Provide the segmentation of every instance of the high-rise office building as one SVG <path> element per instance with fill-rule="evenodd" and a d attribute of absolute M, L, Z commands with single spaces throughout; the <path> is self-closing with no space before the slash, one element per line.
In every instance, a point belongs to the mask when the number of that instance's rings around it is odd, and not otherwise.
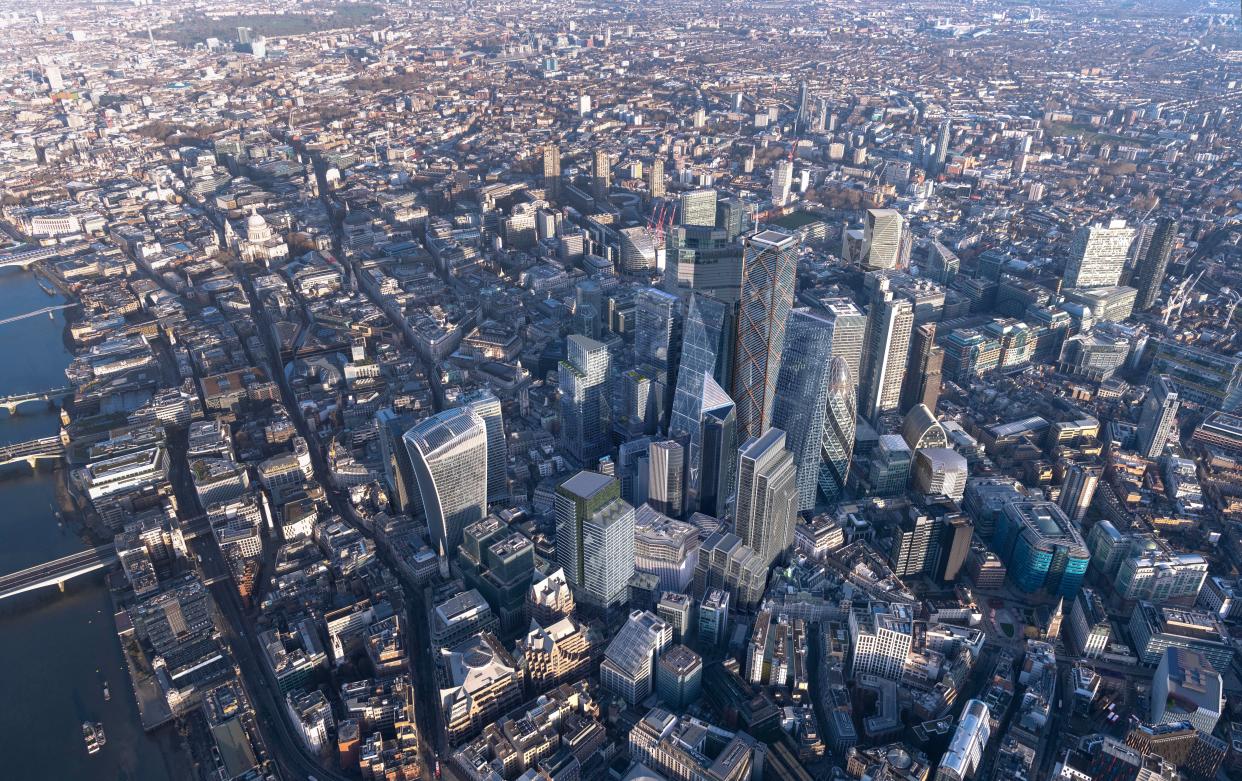
<path fill-rule="evenodd" d="M 773 412 L 773 425 L 787 433 L 786 445 L 793 455 L 797 470 L 798 510 L 802 511 L 814 508 L 821 461 L 834 343 L 834 321 L 809 308 L 792 309 L 787 319 L 786 337 Z"/>
<path fill-rule="evenodd" d="M 942 758 L 935 777 L 935 781 L 966 781 L 973 778 L 979 768 L 991 734 L 989 707 L 981 700 L 971 699 L 965 706 L 947 751 Z"/>
<path fill-rule="evenodd" d="M 797 132 L 805 132 L 807 129 L 811 109 L 808 92 L 808 85 L 804 79 L 799 85 L 799 91 L 798 106 L 796 122 L 796 128 Z"/>
<path fill-rule="evenodd" d="M 1137 277 L 1137 267 L 1149 250 L 1156 226 L 1155 221 L 1146 221 L 1138 224 L 1135 230 L 1135 236 L 1128 251 L 1126 267 L 1124 268 L 1120 283 L 1121 285 L 1135 286 Z"/>
<path fill-rule="evenodd" d="M 403 445 L 403 434 L 417 422 L 415 415 L 407 412 L 399 414 L 386 407 L 375 414 L 379 448 L 385 480 L 391 498 L 399 512 L 413 514 L 420 505 L 417 482 L 407 448 Z"/>
<path fill-rule="evenodd" d="M 1113 582 L 1115 592 L 1124 600 L 1142 600 L 1162 604 L 1178 601 L 1195 602 L 1208 575 L 1208 561 L 1199 554 L 1177 552 L 1159 537 L 1148 535 L 1135 535 L 1129 541 L 1129 550 L 1121 556 Z"/>
<path fill-rule="evenodd" d="M 698 642 L 701 648 L 708 649 L 716 648 L 724 639 L 727 633 L 728 621 L 729 595 L 724 589 L 715 588 L 707 592 L 703 597 L 700 603 L 698 613 Z"/>
<path fill-rule="evenodd" d="M 488 503 L 507 501 L 510 497 L 507 474 L 508 460 L 508 452 L 501 404 L 498 398 L 488 388 L 481 388 L 463 395 L 460 400 L 461 404 L 475 411 L 484 421 L 487 431 L 487 458 L 488 470 L 487 489 Z"/>
<path fill-rule="evenodd" d="M 624 373 L 621 378 L 622 384 L 623 407 L 622 411 L 624 435 L 628 438 L 655 433 L 662 415 L 661 392 L 646 371 L 633 369 Z"/>
<path fill-rule="evenodd" d="M 932 574 L 943 583 L 955 583 L 959 574 L 969 555 L 974 537 L 974 524 L 968 516 L 955 514 L 948 517 L 942 527 L 941 534 L 939 560 Z"/>
<path fill-rule="evenodd" d="M 970 551 L 970 544 L 974 536 L 975 527 L 965 515 L 943 511 L 952 505 L 937 505 L 928 512 L 911 507 L 894 530 L 892 556 L 894 574 L 903 577 L 927 577 L 936 581 L 954 582 Z"/>
<path fill-rule="evenodd" d="M 651 612 L 634 610 L 606 649 L 600 669 L 600 682 L 605 689 L 621 697 L 630 704 L 637 704 L 646 698 L 654 689 L 655 665 L 659 655 L 673 643 L 673 628 Z"/>
<path fill-rule="evenodd" d="M 1144 311 L 1152 308 L 1158 300 L 1180 226 L 1178 221 L 1172 218 L 1166 217 L 1158 220 L 1147 244 L 1145 252 L 1138 258 L 1133 275 L 1133 285 L 1138 291 L 1135 303 L 1135 311 Z"/>
<path fill-rule="evenodd" d="M 672 440 L 651 443 L 648 453 L 648 504 L 657 511 L 671 517 L 676 518 L 682 516 L 684 499 L 684 449 L 679 443 Z"/>
<path fill-rule="evenodd" d="M 711 376 L 723 389 L 731 386 L 734 363 L 736 313 L 734 307 L 710 295 L 695 292 L 690 297 L 681 333 L 682 339 L 679 358 L 677 386 L 696 399 L 701 393 L 701 378 Z M 691 421 L 697 413 L 688 413 Z"/>
<path fill-rule="evenodd" d="M 928 276 L 935 281 L 946 286 L 950 285 L 957 276 L 960 270 L 960 259 L 954 252 L 937 240 L 933 240 L 927 245 L 926 254 L 926 260 L 928 268 Z"/>
<path fill-rule="evenodd" d="M 707 537 L 700 549 L 691 590 L 696 599 L 704 600 L 712 590 L 719 589 L 725 591 L 734 609 L 747 611 L 755 609 L 761 601 L 769 572 L 769 567 L 762 557 L 735 534 L 719 530 Z"/>
<path fill-rule="evenodd" d="M 545 577 L 532 582 L 525 599 L 525 616 L 541 626 L 548 626 L 574 614 L 575 603 L 571 586 L 563 569 L 557 566 Z"/>
<path fill-rule="evenodd" d="M 737 448 L 735 406 L 732 401 L 712 379 L 708 378 L 708 391 L 702 417 L 701 450 L 699 456 L 699 475 L 697 505 L 698 511 L 716 517 L 726 517 L 733 494 L 736 476 L 735 472 Z"/>
<path fill-rule="evenodd" d="M 64 89 L 64 80 L 60 68 L 54 65 L 48 65 L 44 67 L 44 78 L 51 92 L 58 92 Z"/>
<path fill-rule="evenodd" d="M 668 706 L 682 711 L 698 700 L 701 692 L 703 665 L 702 657 L 684 645 L 674 645 L 661 655 L 657 664 L 656 677 L 656 689 L 662 702 Z M 676 595 L 687 599 L 685 595 Z"/>
<path fill-rule="evenodd" d="M 1171 437 L 1176 438 L 1177 428 L 1177 412 L 1180 405 L 1179 395 L 1169 376 L 1160 375 L 1156 379 L 1143 403 L 1138 429 L 1139 453 L 1146 458 L 1155 459 L 1162 454 Z"/>
<path fill-rule="evenodd" d="M 523 616 L 524 601 L 533 575 L 535 555 L 533 543 L 523 535 L 510 529 L 508 525 L 495 515 L 489 515 L 482 521 L 466 527 L 463 536 L 463 543 L 458 550 L 458 562 L 464 581 L 482 594 L 499 617 L 502 631 L 507 635 L 521 631 L 528 623 Z"/>
<path fill-rule="evenodd" d="M 949 446 L 949 442 L 947 432 L 930 408 L 922 404 L 917 404 L 905 416 L 902 422 L 901 433 L 903 438 L 913 451 L 922 448 L 943 448 Z"/>
<path fill-rule="evenodd" d="M 516 650 L 529 685 L 536 691 L 544 692 L 562 683 L 576 681 L 587 676 L 590 672 L 592 653 L 591 635 L 587 627 L 571 618 L 564 618 L 545 627 L 537 623 L 532 623 L 526 636 L 518 641 Z"/>
<path fill-rule="evenodd" d="M 1118 284 L 1130 245 L 1134 238 L 1135 230 L 1127 227 L 1124 220 L 1113 220 L 1107 225 L 1082 226 L 1073 234 L 1063 285 L 1067 288 L 1086 288 L 1114 286 Z"/>
<path fill-rule="evenodd" d="M 1132 723 L 1125 739 L 1126 745 L 1145 755 L 1157 755 L 1178 769 L 1182 777 L 1205 779 L 1216 779 L 1223 764 L 1229 759 L 1233 764 L 1229 769 L 1235 772 L 1242 768 L 1236 751 L 1230 754 L 1230 744 L 1196 728 L 1189 719 L 1178 722 L 1160 724 Z"/>
<path fill-rule="evenodd" d="M 648 458 L 648 450 L 653 439 L 648 436 L 642 436 L 619 445 L 615 469 L 621 485 L 621 492 L 624 499 L 636 507 L 647 501 Z"/>
<path fill-rule="evenodd" d="M 793 162 L 787 159 L 780 159 L 776 164 L 772 173 L 771 190 L 771 196 L 773 203 L 777 206 L 783 206 L 789 202 L 791 193 L 793 178 Z"/>
<path fill-rule="evenodd" d="M 947 520 L 946 516 L 923 512 L 911 506 L 895 529 L 891 554 L 893 573 L 902 578 L 931 576 L 940 556 L 940 545 L 942 528 Z"/>
<path fill-rule="evenodd" d="M 665 372 L 672 372 L 676 367 L 682 340 L 682 323 L 678 297 L 660 289 L 648 287 L 641 290 L 635 295 L 636 328 L 635 333 L 635 360 L 640 367 L 648 367 Z"/>
<path fill-rule="evenodd" d="M 635 569 L 635 509 L 620 497 L 620 485 L 615 478 L 588 471 L 581 471 L 557 487 L 554 501 L 557 559 L 574 591 L 576 599 L 598 608 L 609 608 L 625 601 L 628 596 L 628 582 Z"/>
<path fill-rule="evenodd" d="M 828 101 L 821 97 L 816 99 L 815 129 L 820 132 L 831 130 L 835 130 L 836 123 L 836 119 L 835 115 L 830 114 Z"/>
<path fill-rule="evenodd" d="M 636 571 L 656 575 L 659 579 L 659 588 L 664 591 L 685 593 L 690 584 L 698 558 L 698 551 L 701 544 L 701 529 L 687 522 L 673 519 L 655 509 L 649 504 L 644 504 L 635 509 L 635 551 Z"/>
<path fill-rule="evenodd" d="M 682 322 L 679 298 L 658 288 L 644 288 L 635 297 L 635 357 L 638 373 L 637 379 L 627 375 L 627 383 L 635 380 L 649 384 L 649 399 L 648 414 L 644 415 L 647 424 L 640 433 L 654 433 L 655 429 L 664 430 L 673 399 L 682 338 Z"/>
<path fill-rule="evenodd" d="M 648 188 L 649 194 L 653 199 L 663 197 L 666 191 L 665 187 L 664 172 L 664 159 L 657 157 L 652 162 L 648 170 Z"/>
<path fill-rule="evenodd" d="M 596 149 L 593 154 L 592 179 L 593 196 L 600 201 L 605 199 L 611 187 L 611 159 L 607 151 L 600 149 Z"/>
<path fill-rule="evenodd" d="M 1029 593 L 1041 590 L 1063 597 L 1075 597 L 1081 585 L 1090 559 L 1090 553 L 1078 529 L 1057 505 L 1047 501 L 1010 501 L 1005 504 L 992 539 L 992 547 L 1008 567 L 1011 580 L 1019 590 Z"/>
<path fill-rule="evenodd" d="M 1087 464 L 1071 463 L 1067 466 L 1058 504 L 1072 521 L 1079 523 L 1083 520 L 1092 501 L 1102 473 L 1101 467 Z"/>
<path fill-rule="evenodd" d="M 832 359 L 829 371 L 829 385 L 825 408 L 825 419 L 821 442 L 821 457 L 817 479 L 820 491 L 830 503 L 841 499 L 846 489 L 856 432 L 857 405 L 855 380 L 844 357 L 836 354 Z"/>
<path fill-rule="evenodd" d="M 1225 701 L 1222 676 L 1201 652 L 1173 646 L 1165 649 L 1152 680 L 1150 721 L 1154 724 L 1176 723 L 1188 720 L 1196 729 L 1211 735 L 1224 710 Z"/>
<path fill-rule="evenodd" d="M 554 201 L 559 200 L 561 189 L 561 159 L 559 147 L 554 144 L 546 144 L 543 149 L 543 186 L 548 199 Z"/>
<path fill-rule="evenodd" d="M 1242 357 L 1195 344 L 1181 342 L 1166 338 L 1157 338 L 1155 342 L 1155 350 L 1147 382 L 1152 384 L 1152 378 L 1168 374 L 1181 399 L 1232 413 L 1242 407 Z"/>
<path fill-rule="evenodd" d="M 678 224 L 670 227 L 666 235 L 666 259 L 664 287 L 671 292 L 691 291 L 709 294 L 722 301 L 734 305 L 741 295 L 743 249 L 735 234 L 730 234 L 728 228 Z"/>
<path fill-rule="evenodd" d="M 1106 606 L 1102 598 L 1092 588 L 1084 587 L 1071 603 L 1065 626 L 1068 649 L 1084 658 L 1093 658 L 1101 656 L 1106 650 L 1113 631 Z"/>
<path fill-rule="evenodd" d="M 903 603 L 892 603 L 856 601 L 852 606 L 848 620 L 852 650 L 851 678 L 864 674 L 870 674 L 893 680 L 900 680 L 904 666 L 913 644 L 914 628 L 910 606 Z"/>
<path fill-rule="evenodd" d="M 418 485 L 432 540 L 443 562 L 461 544 L 465 527 L 485 517 L 488 497 L 488 439 L 486 422 L 471 408 L 454 408 L 429 417 L 406 432 L 403 437 Z"/>
<path fill-rule="evenodd" d="M 831 323 L 832 337 L 832 355 L 844 359 L 852 379 L 857 384 L 861 375 L 866 341 L 867 318 L 863 313 L 849 298 L 826 298 L 820 301 L 819 315 Z"/>
<path fill-rule="evenodd" d="M 559 388 L 561 395 L 561 442 L 566 451 L 581 464 L 593 463 L 609 451 L 610 412 L 609 355 L 606 345 L 584 336 L 575 334 L 567 338 L 567 358 L 559 364 Z"/>
<path fill-rule="evenodd" d="M 709 425 L 727 426 L 728 431 L 720 430 L 717 434 L 727 434 L 729 451 L 724 456 L 730 463 L 733 457 L 732 430 L 735 424 L 734 404 L 722 387 L 720 381 L 731 367 L 732 338 L 727 327 L 731 307 L 708 296 L 693 294 L 690 299 L 682 334 L 681 352 L 668 430 L 669 436 L 684 445 L 686 461 L 685 510 L 691 512 L 700 510 L 716 515 L 713 510 L 702 509 L 701 502 L 705 479 L 715 481 L 718 477 L 717 467 L 705 459 L 705 434 Z M 717 459 L 723 454 L 715 453 Z"/>
<path fill-rule="evenodd" d="M 793 456 L 786 448 L 786 433 L 780 429 L 770 428 L 761 437 L 749 439 L 739 450 L 737 477 L 738 485 L 735 512 L 735 529 L 742 541 L 756 551 L 769 566 L 792 545 L 797 509 L 796 467 Z"/>
<path fill-rule="evenodd" d="M 657 602 L 655 608 L 655 612 L 660 618 L 671 626 L 673 631 L 673 641 L 677 643 L 688 642 L 690 633 L 692 616 L 694 608 L 694 600 L 687 594 L 666 590 Z"/>
<path fill-rule="evenodd" d="M 717 191 L 713 189 L 703 189 L 680 193 L 679 199 L 679 221 L 681 225 L 712 227 L 716 226 Z"/>
<path fill-rule="evenodd" d="M 863 378 L 860 396 L 862 416 L 874 422 L 881 414 L 899 409 L 902 386 L 906 369 L 914 318 L 913 308 L 908 300 L 895 298 L 887 278 L 881 277 L 868 312 L 868 333 L 863 362 Z"/>
<path fill-rule="evenodd" d="M 863 265 L 869 269 L 894 269 L 903 266 L 903 253 L 908 258 L 908 251 L 903 248 L 907 242 L 905 220 L 900 213 L 892 209 L 869 209 L 865 215 L 863 241 Z"/>
<path fill-rule="evenodd" d="M 918 492 L 932 496 L 947 496 L 959 502 L 963 499 L 968 475 L 968 468 L 966 459 L 951 448 L 921 448 L 916 451 L 913 468 L 914 486 Z"/>
<path fill-rule="evenodd" d="M 725 234 L 728 240 L 732 241 L 750 229 L 753 219 L 750 206 L 737 197 L 717 198 L 716 224 Z"/>
<path fill-rule="evenodd" d="M 655 272 L 660 266 L 660 255 L 662 248 L 657 246 L 653 233 L 645 227 L 635 226 L 618 230 L 620 249 L 620 268 L 624 273 L 642 276 L 647 276 Z"/>
<path fill-rule="evenodd" d="M 920 325 L 913 331 L 905 377 L 902 384 L 900 411 L 905 414 L 921 403 L 934 412 L 940 395 L 944 354 L 943 348 L 935 344 L 936 323 L 930 322 Z"/>
<path fill-rule="evenodd" d="M 737 406 L 738 440 L 760 436 L 769 427 L 784 341 L 786 319 L 793 303 L 798 255 L 798 241 L 794 236 L 772 230 L 765 230 L 744 239 L 742 292 L 738 307 L 737 332 L 732 397 Z"/>
<path fill-rule="evenodd" d="M 935 144 L 935 164 L 933 173 L 938 175 L 944 171 L 947 158 L 951 131 L 951 124 L 950 120 L 946 118 L 939 125 L 937 137 Z"/>
<path fill-rule="evenodd" d="M 867 475 L 867 494 L 874 496 L 894 496 L 905 492 L 909 482 L 913 461 L 913 453 L 902 436 L 898 434 L 886 434 L 879 437 L 878 443 L 869 456 Z"/>

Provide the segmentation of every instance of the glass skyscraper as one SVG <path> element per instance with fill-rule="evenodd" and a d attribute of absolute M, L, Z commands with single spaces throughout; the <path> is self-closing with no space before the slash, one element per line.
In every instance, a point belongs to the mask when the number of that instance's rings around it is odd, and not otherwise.
<path fill-rule="evenodd" d="M 906 368 L 914 318 L 913 309 L 909 301 L 895 298 L 888 278 L 880 278 L 878 289 L 868 312 L 868 335 L 864 361 L 861 397 L 864 417 L 874 422 L 879 415 L 899 408 L 901 392 Z"/>
<path fill-rule="evenodd" d="M 719 518 L 726 517 L 735 482 L 736 452 L 736 428 L 735 405 L 715 381 L 709 378 L 705 396 L 705 408 L 703 414 L 700 460 L 698 511 Z"/>
<path fill-rule="evenodd" d="M 1160 457 L 1172 437 L 1176 442 L 1177 426 L 1177 412 L 1180 405 L 1180 400 L 1176 389 L 1169 377 L 1163 375 L 1156 377 L 1143 404 L 1137 431 L 1140 455 L 1153 460 Z"/>
<path fill-rule="evenodd" d="M 561 395 L 561 436 L 563 447 L 582 464 L 593 463 L 609 451 L 610 411 L 609 354 L 606 345 L 582 335 L 569 335 L 567 342 L 567 358 L 559 364 L 559 387 Z"/>
<path fill-rule="evenodd" d="M 786 448 L 786 433 L 780 429 L 770 428 L 761 437 L 749 439 L 738 451 L 738 485 L 735 512 L 735 531 L 742 541 L 756 551 L 768 566 L 792 545 L 797 505 L 796 467 L 793 456 Z"/>
<path fill-rule="evenodd" d="M 669 436 L 683 444 L 686 457 L 685 509 L 687 513 L 701 510 L 699 500 L 703 477 L 703 436 L 706 411 L 727 406 L 732 410 L 733 402 L 720 386 L 719 377 L 729 365 L 727 351 L 731 336 L 728 329 L 730 306 L 709 296 L 692 294 L 684 324 L 680 361 L 669 426 Z"/>
<path fill-rule="evenodd" d="M 717 193 L 713 188 L 683 192 L 680 196 L 680 208 L 679 221 L 681 225 L 715 227 L 716 221 Z"/>
<path fill-rule="evenodd" d="M 797 469 L 798 511 L 814 508 L 824 432 L 831 366 L 833 359 L 833 322 L 811 309 L 799 308 L 791 310 L 787 323 L 786 337 L 773 412 L 773 425 L 787 433 L 786 446 L 793 455 Z"/>
<path fill-rule="evenodd" d="M 682 514 L 684 499 L 684 447 L 673 439 L 652 443 L 648 452 L 648 504 L 656 511 L 677 519 Z"/>
<path fill-rule="evenodd" d="M 507 475 L 508 453 L 501 404 L 499 400 L 490 389 L 481 388 L 463 395 L 460 400 L 462 404 L 474 410 L 484 421 L 487 431 L 487 462 L 488 466 L 487 487 L 487 499 L 489 503 L 509 500 L 509 489 Z"/>
<path fill-rule="evenodd" d="M 845 492 L 855 439 L 857 407 L 856 400 L 856 384 L 845 359 L 841 356 L 834 356 L 829 367 L 829 380 L 825 418 L 821 443 L 821 453 L 818 477 L 819 487 L 825 498 L 831 502 L 838 501 Z"/>
<path fill-rule="evenodd" d="M 814 508 L 816 487 L 820 479 L 823 438 L 827 435 L 830 367 L 835 356 L 842 359 L 852 383 L 860 364 L 867 319 L 849 299 L 835 298 L 824 301 L 822 309 L 793 309 L 788 319 L 786 341 L 773 416 L 773 425 L 788 432 L 787 446 L 793 454 L 798 467 L 799 511 Z M 851 385 L 849 395 L 853 405 L 857 390 Z M 853 427 L 852 420 L 849 425 L 851 448 Z"/>
<path fill-rule="evenodd" d="M 1180 225 L 1177 220 L 1165 217 L 1158 221 L 1148 243 L 1146 251 L 1139 257 L 1134 272 L 1134 286 L 1138 291 L 1134 309 L 1138 311 L 1144 311 L 1153 307 L 1158 299 Z"/>
<path fill-rule="evenodd" d="M 772 230 L 765 230 L 744 238 L 742 292 L 739 302 L 732 396 L 737 406 L 738 439 L 759 438 L 770 425 L 785 336 L 785 323 L 793 303 L 798 256 L 798 241 L 794 236 Z"/>
<path fill-rule="evenodd" d="M 638 365 L 668 371 L 676 364 L 681 338 L 681 322 L 678 297 L 657 288 L 645 288 L 635 295 L 636 326 L 635 337 L 635 355 Z"/>
<path fill-rule="evenodd" d="M 443 561 L 461 544 L 465 527 L 485 517 L 488 495 L 488 440 L 486 423 L 474 410 L 465 407 L 446 410 L 422 421 L 405 433 L 403 437 L 418 485 L 432 541 Z"/>
<path fill-rule="evenodd" d="M 588 471 L 580 471 L 557 487 L 554 501 L 557 561 L 563 569 L 577 597 L 598 608 L 606 608 L 622 602 L 628 597 L 628 583 L 635 570 L 635 509 L 620 497 L 620 485 L 615 478 Z"/>

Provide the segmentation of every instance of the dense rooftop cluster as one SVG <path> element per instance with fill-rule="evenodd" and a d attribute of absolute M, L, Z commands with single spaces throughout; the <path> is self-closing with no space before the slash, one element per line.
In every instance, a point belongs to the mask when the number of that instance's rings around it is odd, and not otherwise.
<path fill-rule="evenodd" d="M 204 778 L 544 780 L 963 779 L 1223 778 L 1242 769 L 1242 349 L 1233 313 L 1242 296 L 1242 54 L 1237 17 L 1193 2 L 888 6 L 883 3 L 328 3 L 174 3 L 5 8 L 0 63 L 0 266 L 19 267 L 73 305 L 66 337 L 74 349 L 61 437 L 75 510 L 119 558 L 120 629 L 145 727 L 182 724 Z"/>

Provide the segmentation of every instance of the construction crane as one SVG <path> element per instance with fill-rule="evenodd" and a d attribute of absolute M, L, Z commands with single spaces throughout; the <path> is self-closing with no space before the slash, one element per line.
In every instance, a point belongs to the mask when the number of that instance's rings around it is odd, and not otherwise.
<path fill-rule="evenodd" d="M 1140 220 L 1139 218 L 1138 224 L 1141 225 L 1146 222 L 1160 205 L 1160 201 L 1158 197 L 1156 197 L 1153 204 Z"/>
<path fill-rule="evenodd" d="M 651 234 L 657 245 L 662 244 L 667 230 L 672 225 L 676 210 L 676 203 L 661 199 L 657 204 L 647 222 L 647 231 Z"/>
<path fill-rule="evenodd" d="M 1196 276 L 1188 277 L 1174 287 L 1164 310 L 1163 323 L 1169 325 L 1171 315 L 1175 309 L 1180 320 L 1182 310 L 1192 291 L 1207 270 L 1203 269 Z"/>
<path fill-rule="evenodd" d="M 1242 300 L 1242 294 L 1227 287 L 1221 289 L 1222 293 L 1230 298 L 1230 302 L 1227 308 L 1227 314 L 1224 329 L 1228 333 L 1234 312 L 1237 307 Z"/>

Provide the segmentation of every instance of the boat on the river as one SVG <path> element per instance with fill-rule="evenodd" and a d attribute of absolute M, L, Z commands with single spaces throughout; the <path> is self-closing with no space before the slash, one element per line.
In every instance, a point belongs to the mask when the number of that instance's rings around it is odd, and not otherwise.
<path fill-rule="evenodd" d="M 106 743 L 106 738 L 102 724 L 98 722 L 84 722 L 82 726 L 85 743 L 89 754 L 96 754 Z"/>

